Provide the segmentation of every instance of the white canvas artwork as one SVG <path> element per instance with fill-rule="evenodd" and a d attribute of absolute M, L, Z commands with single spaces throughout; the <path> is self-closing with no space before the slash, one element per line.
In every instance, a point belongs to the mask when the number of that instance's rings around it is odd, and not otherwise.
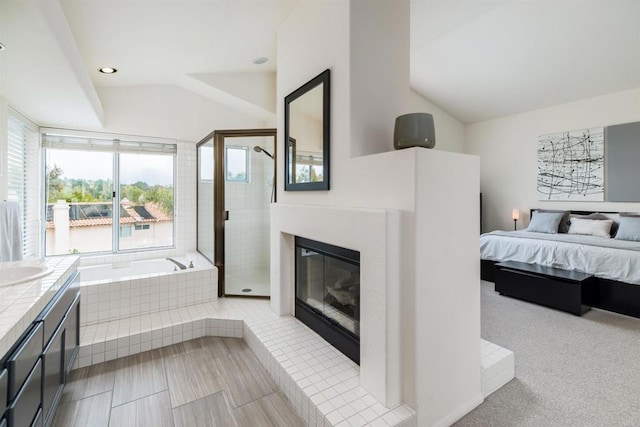
<path fill-rule="evenodd" d="M 537 182 L 537 189 L 540 200 L 602 201 L 604 200 L 604 128 L 600 127 L 545 135 L 539 137 L 537 164 L 538 169 Z"/>

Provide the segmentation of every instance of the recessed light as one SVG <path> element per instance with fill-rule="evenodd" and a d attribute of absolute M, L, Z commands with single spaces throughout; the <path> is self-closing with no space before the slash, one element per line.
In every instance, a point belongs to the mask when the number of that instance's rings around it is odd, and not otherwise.
<path fill-rule="evenodd" d="M 6 50 L 5 44 L 4 46 L 1 42 L 0 45 L 0 51 Z"/>
<path fill-rule="evenodd" d="M 105 67 L 98 69 L 98 71 L 104 74 L 113 74 L 117 72 L 117 69 L 109 67 Z"/>
<path fill-rule="evenodd" d="M 263 64 L 267 62 L 268 60 L 268 58 L 264 57 L 258 57 L 254 59 L 253 60 L 252 62 L 257 65 Z"/>

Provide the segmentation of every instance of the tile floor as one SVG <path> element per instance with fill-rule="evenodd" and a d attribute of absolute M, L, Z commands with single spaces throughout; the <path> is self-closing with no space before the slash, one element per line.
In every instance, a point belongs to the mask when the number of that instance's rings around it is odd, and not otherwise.
<path fill-rule="evenodd" d="M 303 426 L 303 422 L 243 340 L 237 338 L 203 337 L 181 343 L 74 370 L 70 375 L 53 422 L 53 427 L 90 426 L 155 426 Z"/>
<path fill-rule="evenodd" d="M 230 274 L 228 271 L 225 280 L 225 293 L 228 295 L 253 296 L 270 296 L 270 275 L 269 268 L 263 268 L 265 269 L 247 270 L 240 271 L 236 274 Z"/>

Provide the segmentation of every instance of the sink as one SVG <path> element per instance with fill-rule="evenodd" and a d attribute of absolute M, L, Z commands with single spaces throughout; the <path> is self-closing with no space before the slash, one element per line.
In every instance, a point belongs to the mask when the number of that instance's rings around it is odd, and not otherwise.
<path fill-rule="evenodd" d="M 0 268 L 0 287 L 4 287 L 39 279 L 52 273 L 54 270 L 43 265 L 41 266 L 27 265 L 29 266 L 16 266 L 4 268 Z"/>

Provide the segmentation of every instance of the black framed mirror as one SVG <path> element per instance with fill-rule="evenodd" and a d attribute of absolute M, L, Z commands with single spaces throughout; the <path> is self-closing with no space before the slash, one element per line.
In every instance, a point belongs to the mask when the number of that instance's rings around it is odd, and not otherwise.
<path fill-rule="evenodd" d="M 329 190 L 330 164 L 330 69 L 323 72 L 290 94 L 285 97 L 285 163 L 285 191 L 294 191 Z"/>

